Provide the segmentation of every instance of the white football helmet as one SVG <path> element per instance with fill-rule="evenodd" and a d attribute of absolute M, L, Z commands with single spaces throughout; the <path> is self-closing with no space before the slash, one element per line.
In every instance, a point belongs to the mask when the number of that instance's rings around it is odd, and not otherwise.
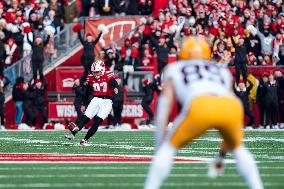
<path fill-rule="evenodd" d="M 103 61 L 101 60 L 97 60 L 92 64 L 91 69 L 91 71 L 92 75 L 93 75 L 97 78 L 99 78 L 104 75 L 105 71 L 105 65 Z"/>

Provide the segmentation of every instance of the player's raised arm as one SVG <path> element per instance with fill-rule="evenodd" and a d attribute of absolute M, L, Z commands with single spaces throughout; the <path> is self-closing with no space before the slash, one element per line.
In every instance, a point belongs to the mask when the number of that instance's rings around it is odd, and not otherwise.
<path fill-rule="evenodd" d="M 171 112 L 173 104 L 174 98 L 174 94 L 173 81 L 170 79 L 169 79 L 165 81 L 164 88 L 158 100 L 156 116 L 157 131 L 156 132 L 156 149 L 159 147 L 165 137 L 166 133 L 166 129 L 169 121 L 169 116 Z"/>

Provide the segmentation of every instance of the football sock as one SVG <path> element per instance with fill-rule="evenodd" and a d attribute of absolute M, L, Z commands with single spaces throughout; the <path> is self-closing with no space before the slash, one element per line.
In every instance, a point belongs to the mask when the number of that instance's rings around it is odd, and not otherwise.
<path fill-rule="evenodd" d="M 159 149 L 158 150 L 153 160 L 148 174 L 144 188 L 145 189 L 159 189 L 163 182 L 170 172 L 173 162 L 174 155 L 176 154 L 176 149 L 172 147 L 169 143 L 163 143 Z"/>
<path fill-rule="evenodd" d="M 103 121 L 103 119 L 97 116 L 94 117 L 94 122 L 90 129 L 88 131 L 84 139 L 86 140 L 86 141 L 94 135 L 97 131 L 100 125 Z"/>
<path fill-rule="evenodd" d="M 90 121 L 90 117 L 89 119 L 86 115 L 83 115 L 80 119 L 80 120 L 77 126 L 79 127 L 79 131 L 80 130 Z M 75 136 L 77 132 L 73 131 L 72 130 L 72 134 Z"/>
<path fill-rule="evenodd" d="M 252 155 L 244 146 L 240 146 L 240 147 L 233 151 L 232 154 L 234 158 L 236 161 L 237 167 L 240 174 L 243 177 L 247 184 L 250 189 L 263 189 L 263 185 L 259 174 L 257 166 L 254 159 Z"/>

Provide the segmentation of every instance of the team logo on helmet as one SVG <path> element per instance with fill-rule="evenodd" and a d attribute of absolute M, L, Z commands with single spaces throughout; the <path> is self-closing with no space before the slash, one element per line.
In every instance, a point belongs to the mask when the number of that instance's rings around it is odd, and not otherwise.
<path fill-rule="evenodd" d="M 98 78 L 99 78 L 104 75 L 105 71 L 105 65 L 103 61 L 101 60 L 96 60 L 92 65 L 91 67 L 91 71 L 92 75 L 93 75 Z"/>

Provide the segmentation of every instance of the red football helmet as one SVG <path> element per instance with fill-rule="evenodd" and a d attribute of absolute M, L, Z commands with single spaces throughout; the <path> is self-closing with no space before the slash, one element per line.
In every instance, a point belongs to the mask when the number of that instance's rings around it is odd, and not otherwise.
<path fill-rule="evenodd" d="M 99 78 L 104 75 L 105 71 L 105 65 L 103 61 L 101 60 L 96 60 L 92 65 L 91 67 L 91 71 L 92 75 L 93 75 L 98 78 Z"/>

